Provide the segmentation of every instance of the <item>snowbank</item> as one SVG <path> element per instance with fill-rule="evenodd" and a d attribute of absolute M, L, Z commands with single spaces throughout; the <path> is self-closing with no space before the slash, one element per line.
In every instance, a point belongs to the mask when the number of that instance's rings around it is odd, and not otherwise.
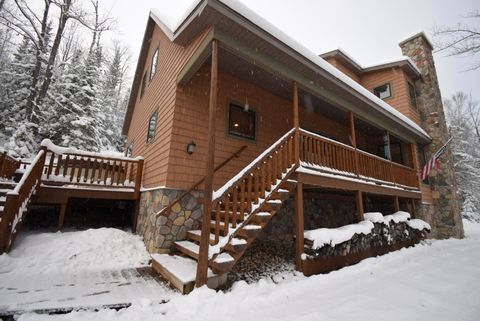
<path fill-rule="evenodd" d="M 344 242 L 349 240 L 356 234 L 370 234 L 374 226 L 372 222 L 368 221 L 363 221 L 356 224 L 352 224 L 336 228 L 331 229 L 327 228 L 322 228 L 314 230 L 307 231 L 304 233 L 304 237 L 309 240 L 313 241 L 312 249 L 317 249 L 322 247 L 327 244 L 333 246 Z"/>
<path fill-rule="evenodd" d="M 431 230 L 431 226 L 426 222 L 420 219 L 413 219 L 406 222 L 411 228 L 418 230 L 422 230 L 424 229 Z"/>
<path fill-rule="evenodd" d="M 411 218 L 410 213 L 402 211 L 399 211 L 395 213 L 390 215 L 383 216 L 381 212 L 376 212 L 364 213 L 364 219 L 373 223 L 383 223 L 387 225 L 392 221 L 396 223 L 405 222 L 406 222 Z M 428 225 L 428 224 L 424 222 L 424 223 Z"/>

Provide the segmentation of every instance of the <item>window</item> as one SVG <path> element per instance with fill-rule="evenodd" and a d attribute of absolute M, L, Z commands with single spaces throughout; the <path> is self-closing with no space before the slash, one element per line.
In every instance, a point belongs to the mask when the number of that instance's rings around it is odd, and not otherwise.
<path fill-rule="evenodd" d="M 229 106 L 228 129 L 228 133 L 231 135 L 237 136 L 248 139 L 255 140 L 256 128 L 256 115 L 255 111 L 249 109 L 239 105 L 231 103 Z"/>
<path fill-rule="evenodd" d="M 149 120 L 148 126 L 147 137 L 147 143 L 151 142 L 153 139 L 155 135 L 156 124 L 157 118 L 157 112 L 154 112 L 151 116 Z"/>
<path fill-rule="evenodd" d="M 373 89 L 373 93 L 378 97 L 382 99 L 385 99 L 391 97 L 391 87 L 389 83 L 382 85 L 377 87 Z"/>
<path fill-rule="evenodd" d="M 417 103 L 416 92 L 414 85 L 412 83 L 408 82 L 408 87 L 410 100 L 410 104 L 414 107 L 416 108 L 417 107 Z"/>
<path fill-rule="evenodd" d="M 152 80 L 156 73 L 157 64 L 158 58 L 159 49 L 158 46 L 154 53 L 152 57 L 150 72 L 150 81 Z"/>
<path fill-rule="evenodd" d="M 144 94 L 146 85 L 147 77 L 147 73 L 146 71 L 142 79 L 141 88 L 140 98 L 142 98 Z"/>

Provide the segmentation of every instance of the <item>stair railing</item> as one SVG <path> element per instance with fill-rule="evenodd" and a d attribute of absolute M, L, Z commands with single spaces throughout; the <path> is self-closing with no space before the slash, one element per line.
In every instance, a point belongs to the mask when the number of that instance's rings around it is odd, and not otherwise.
<path fill-rule="evenodd" d="M 5 150 L 4 152 L 0 153 L 0 178 L 10 179 L 14 176 L 15 172 L 15 171 L 19 166 L 19 161 L 18 161 L 12 157 L 9 156 Z"/>
<path fill-rule="evenodd" d="M 259 207 L 261 202 L 266 201 L 270 196 L 279 186 L 278 180 L 283 181 L 294 166 L 295 162 L 294 151 L 294 135 L 295 129 L 291 129 L 271 146 L 221 188 L 213 193 L 212 210 L 215 214 L 215 224 L 214 228 L 215 244 L 218 244 L 220 235 L 220 224 L 224 226 L 222 236 L 225 237 L 229 234 L 229 223 L 233 228 L 237 228 L 237 212 L 241 214 L 242 226 L 249 223 L 245 216 L 253 214 Z M 209 222 L 203 222 L 203 224 L 209 224 Z M 224 216 L 220 215 L 223 210 Z"/>
<path fill-rule="evenodd" d="M 2 252 L 9 251 L 19 229 L 19 224 L 22 224 L 24 211 L 28 205 L 30 199 L 37 189 L 41 182 L 41 177 L 45 161 L 46 151 L 43 147 L 33 160 L 31 164 L 26 170 L 21 179 L 16 186 L 13 191 L 7 193 L 6 198 L 4 212 L 1 218 L 0 225 L 0 253 Z"/>

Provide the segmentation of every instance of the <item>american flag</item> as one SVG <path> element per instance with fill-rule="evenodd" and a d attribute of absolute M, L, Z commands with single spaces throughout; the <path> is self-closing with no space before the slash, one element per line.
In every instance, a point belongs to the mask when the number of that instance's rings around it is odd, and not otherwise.
<path fill-rule="evenodd" d="M 452 140 L 452 136 L 436 153 L 434 153 L 430 160 L 426 163 L 421 172 L 421 181 L 425 180 L 428 176 L 433 167 L 435 167 L 438 171 L 439 167 L 439 160 L 438 160 L 445 151 L 447 146 L 450 142 Z"/>

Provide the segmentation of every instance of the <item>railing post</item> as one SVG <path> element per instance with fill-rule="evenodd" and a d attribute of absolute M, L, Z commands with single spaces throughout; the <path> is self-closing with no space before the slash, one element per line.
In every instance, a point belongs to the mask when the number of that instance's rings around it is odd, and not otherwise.
<path fill-rule="evenodd" d="M 416 145 L 412 143 L 410 143 L 410 150 L 412 162 L 412 168 L 414 169 L 415 175 L 415 187 L 419 188 L 420 186 L 420 175 L 419 175 L 417 159 L 416 154 L 417 156 L 416 149 Z"/>
<path fill-rule="evenodd" d="M 349 120 L 350 134 L 352 146 L 354 149 L 354 167 L 355 173 L 358 177 L 359 175 L 359 157 L 357 149 L 357 145 L 356 136 L 355 126 L 354 115 L 352 111 L 348 111 Z"/>
<path fill-rule="evenodd" d="M 300 163 L 300 130 L 299 132 L 300 126 L 299 116 L 298 95 L 298 86 L 296 81 L 292 81 L 292 90 L 293 112 L 293 125 L 295 129 L 294 138 L 294 156 L 295 166 L 298 167 Z"/>
<path fill-rule="evenodd" d="M 142 177 L 143 173 L 144 161 L 143 159 L 139 159 L 137 165 L 137 169 L 135 181 L 135 199 L 139 200 L 140 192 Z"/>
<path fill-rule="evenodd" d="M 4 152 L 0 154 L 0 178 L 3 177 L 4 167 L 5 160 L 6 156 L 6 151 L 4 151 Z"/>
<path fill-rule="evenodd" d="M 207 156 L 205 182 L 204 195 L 204 203 L 200 244 L 200 248 L 196 274 L 196 286 L 200 287 L 207 283 L 208 261 L 208 255 L 210 232 L 210 225 L 212 202 L 213 182 L 215 151 L 215 123 L 217 104 L 218 78 L 218 42 L 215 38 L 212 42 L 210 85 L 209 110 L 209 118 L 207 142 Z"/>

